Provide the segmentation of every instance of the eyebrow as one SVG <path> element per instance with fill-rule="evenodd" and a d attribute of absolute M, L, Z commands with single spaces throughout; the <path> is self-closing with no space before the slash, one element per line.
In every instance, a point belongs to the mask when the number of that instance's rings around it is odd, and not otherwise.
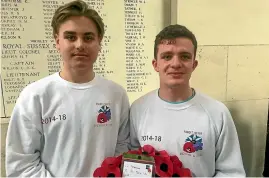
<path fill-rule="evenodd" d="M 185 51 L 184 52 L 180 52 L 180 54 L 184 54 L 193 55 L 189 52 Z"/>
<path fill-rule="evenodd" d="M 166 55 L 173 54 L 173 52 L 171 51 L 166 51 L 160 54 L 162 57 L 162 55 Z M 189 52 L 185 51 L 177 53 L 182 55 L 183 54 L 187 55 L 185 54 L 189 55 L 193 55 Z"/>
<path fill-rule="evenodd" d="M 74 35 L 77 33 L 73 31 L 65 31 L 64 34 L 67 35 Z M 87 32 L 83 34 L 86 35 L 90 35 L 94 36 L 96 35 L 92 32 Z"/>
<path fill-rule="evenodd" d="M 167 52 L 162 52 L 160 55 L 172 54 L 172 51 L 165 51 Z"/>

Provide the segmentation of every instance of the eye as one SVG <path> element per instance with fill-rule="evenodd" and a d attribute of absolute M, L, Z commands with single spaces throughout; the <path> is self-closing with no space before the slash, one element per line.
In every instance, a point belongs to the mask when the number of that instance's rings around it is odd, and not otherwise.
<path fill-rule="evenodd" d="M 191 56 L 189 55 L 183 55 L 182 54 L 181 59 L 185 61 L 191 59 Z"/>
<path fill-rule="evenodd" d="M 95 40 L 94 39 L 94 37 L 92 36 L 85 36 L 85 41 Z"/>
<path fill-rule="evenodd" d="M 163 59 L 167 61 L 171 59 L 172 57 L 172 55 L 163 55 L 162 58 Z"/>
<path fill-rule="evenodd" d="M 70 41 L 75 41 L 76 37 L 72 35 L 69 35 L 65 36 L 65 39 L 68 39 Z"/>

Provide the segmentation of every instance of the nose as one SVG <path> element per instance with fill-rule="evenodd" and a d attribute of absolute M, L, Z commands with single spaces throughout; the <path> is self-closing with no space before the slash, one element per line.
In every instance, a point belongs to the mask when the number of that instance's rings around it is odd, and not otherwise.
<path fill-rule="evenodd" d="M 84 40 L 80 38 L 78 38 L 75 43 L 76 50 L 77 49 L 79 50 L 84 49 Z"/>
<path fill-rule="evenodd" d="M 175 55 L 175 57 L 174 55 L 171 61 L 171 66 L 175 68 L 183 67 L 182 66 L 182 65 L 181 61 L 178 56 Z"/>

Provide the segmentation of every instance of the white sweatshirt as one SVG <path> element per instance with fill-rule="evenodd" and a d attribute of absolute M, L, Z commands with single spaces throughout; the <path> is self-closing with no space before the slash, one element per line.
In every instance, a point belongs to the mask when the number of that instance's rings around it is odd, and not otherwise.
<path fill-rule="evenodd" d="M 131 107 L 130 116 L 130 121 L 131 125 L 130 130 L 131 134 L 130 136 L 132 149 L 136 149 L 140 146 L 149 144 L 159 150 L 166 150 L 171 155 L 177 155 L 185 167 L 189 168 L 192 172 L 193 176 L 201 177 L 226 176 L 230 177 L 235 176 L 241 176 L 245 177 L 245 173 L 242 161 L 240 147 L 236 129 L 232 118 L 228 110 L 225 105 L 209 97 L 196 92 L 195 96 L 191 99 L 185 102 L 174 104 L 166 102 L 159 98 L 158 94 L 158 90 L 154 90 L 134 102 Z"/>
<path fill-rule="evenodd" d="M 21 93 L 18 99 L 11 117 L 7 134 L 6 147 L 6 170 L 7 176 L 42 177 L 70 177 L 88 177 L 92 176 L 94 170 L 101 165 L 102 161 L 107 157 L 117 155 L 128 150 L 129 136 L 129 103 L 127 95 L 124 89 L 113 82 L 97 76 L 90 83 L 79 84 L 71 83 L 64 80 L 60 77 L 58 73 L 52 75 L 35 82 L 27 86 Z"/>

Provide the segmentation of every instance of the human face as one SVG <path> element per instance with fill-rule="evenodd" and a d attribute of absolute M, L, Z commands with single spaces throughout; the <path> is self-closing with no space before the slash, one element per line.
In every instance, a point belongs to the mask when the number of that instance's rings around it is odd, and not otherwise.
<path fill-rule="evenodd" d="M 56 47 L 59 51 L 62 57 L 64 64 L 64 70 L 69 73 L 74 72 L 79 73 L 86 74 L 93 71 L 93 65 L 97 58 L 100 48 L 101 39 L 99 37 L 97 28 L 94 22 L 90 19 L 86 17 L 82 16 L 73 16 L 68 18 L 65 22 L 61 24 L 59 28 L 59 32 L 56 36 Z"/>
<path fill-rule="evenodd" d="M 159 73 L 161 87 L 173 88 L 184 85 L 189 86 L 189 82 L 192 72 L 194 71 L 198 64 L 197 60 L 195 60 L 194 50 L 194 46 L 191 40 L 187 38 L 180 37 L 175 39 L 169 40 L 164 40 L 158 47 L 157 59 L 154 59 L 152 62 L 155 71 Z"/>

